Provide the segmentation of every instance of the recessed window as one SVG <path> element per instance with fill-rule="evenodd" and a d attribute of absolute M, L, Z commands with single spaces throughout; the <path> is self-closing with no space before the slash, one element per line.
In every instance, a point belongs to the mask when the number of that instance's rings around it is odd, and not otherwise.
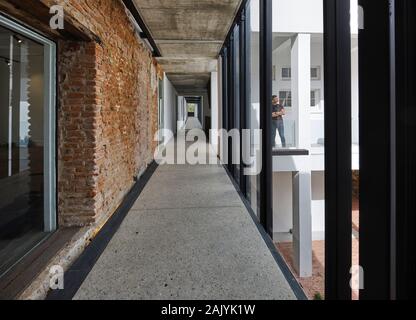
<path fill-rule="evenodd" d="M 284 80 L 290 80 L 291 78 L 291 68 L 287 67 L 281 69 L 281 78 Z"/>
<path fill-rule="evenodd" d="M 286 107 L 292 107 L 292 102 L 291 91 L 280 91 L 279 94 L 280 101 L 283 106 Z"/>
<path fill-rule="evenodd" d="M 312 90 L 311 93 L 311 107 L 318 107 L 320 104 L 320 98 L 321 100 L 320 94 L 320 90 Z"/>
<path fill-rule="evenodd" d="M 320 80 L 321 78 L 321 76 L 320 67 L 312 67 L 311 70 L 311 79 L 314 80 Z"/>
<path fill-rule="evenodd" d="M 281 70 L 281 79 L 284 80 L 291 80 L 292 77 L 291 72 L 291 68 L 289 67 L 283 67 Z M 321 78 L 321 68 L 319 67 L 312 67 L 311 70 L 311 80 L 320 80 Z"/>

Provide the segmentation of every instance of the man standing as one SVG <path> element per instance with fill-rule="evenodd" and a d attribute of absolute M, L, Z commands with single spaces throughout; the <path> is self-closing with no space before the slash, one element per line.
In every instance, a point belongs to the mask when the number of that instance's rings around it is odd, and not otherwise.
<path fill-rule="evenodd" d="M 272 134 L 273 146 L 276 147 L 276 136 L 278 131 L 282 143 L 282 147 L 286 149 L 286 142 L 284 125 L 283 116 L 285 116 L 285 109 L 283 105 L 281 105 L 280 100 L 278 96 L 274 95 L 272 99 Z"/>

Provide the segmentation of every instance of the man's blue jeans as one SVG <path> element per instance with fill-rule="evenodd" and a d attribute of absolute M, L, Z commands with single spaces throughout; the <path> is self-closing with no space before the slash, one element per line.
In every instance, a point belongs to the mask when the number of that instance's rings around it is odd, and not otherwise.
<path fill-rule="evenodd" d="M 283 118 L 278 120 L 273 120 L 272 123 L 272 136 L 274 148 L 276 146 L 276 142 L 277 131 L 279 134 L 280 138 L 282 142 L 282 147 L 285 148 L 286 148 L 286 144 L 285 131 Z"/>

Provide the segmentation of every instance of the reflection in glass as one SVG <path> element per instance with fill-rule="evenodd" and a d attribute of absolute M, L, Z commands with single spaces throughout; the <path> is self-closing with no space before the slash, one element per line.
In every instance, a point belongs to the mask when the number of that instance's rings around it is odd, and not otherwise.
<path fill-rule="evenodd" d="M 258 0 L 251 0 L 247 8 L 247 22 L 250 31 L 247 36 L 248 58 L 248 64 L 250 87 L 250 91 L 248 92 L 249 110 L 247 110 L 249 128 L 251 132 L 251 158 L 254 159 L 254 166 L 258 168 L 261 167 L 261 159 L 256 155 L 256 151 L 260 150 L 261 146 L 261 136 L 258 132 L 260 125 L 260 49 L 260 4 Z M 252 175 L 248 177 L 248 196 L 253 210 L 259 217 L 260 211 L 259 194 L 260 190 L 259 175 Z M 260 170 L 255 171 L 260 172 Z"/>
<path fill-rule="evenodd" d="M 234 61 L 233 70 L 233 81 L 234 87 L 232 91 L 234 96 L 233 99 L 234 105 L 234 109 L 233 118 L 234 128 L 239 130 L 241 133 L 240 113 L 241 115 L 240 92 L 240 69 L 241 65 L 240 60 L 240 26 L 236 25 L 234 29 L 233 36 L 233 50 L 234 56 L 233 63 Z M 234 168 L 234 176 L 237 183 L 240 184 L 240 171 L 241 169 L 240 162 L 237 162 Z M 233 157 L 237 160 L 240 156 L 240 147 L 237 147 L 234 143 L 233 150 Z"/>
<path fill-rule="evenodd" d="M 0 196 L 0 275 L 32 247 L 44 237 L 44 118 L 44 46 L 0 26 Z"/>

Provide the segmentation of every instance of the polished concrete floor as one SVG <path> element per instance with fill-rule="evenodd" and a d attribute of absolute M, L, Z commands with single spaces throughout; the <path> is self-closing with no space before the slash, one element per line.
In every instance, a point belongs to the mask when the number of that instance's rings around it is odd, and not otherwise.
<path fill-rule="evenodd" d="M 186 125 L 186 130 L 198 129 L 202 129 L 202 126 L 200 122 L 197 118 L 192 117 L 188 119 Z"/>
<path fill-rule="evenodd" d="M 164 165 L 159 167 L 108 246 L 77 293 L 74 299 L 129 299 L 150 300 L 207 299 L 211 300 L 234 299 L 249 299 L 292 300 L 295 296 L 254 223 L 223 167 L 218 165 Z"/>

